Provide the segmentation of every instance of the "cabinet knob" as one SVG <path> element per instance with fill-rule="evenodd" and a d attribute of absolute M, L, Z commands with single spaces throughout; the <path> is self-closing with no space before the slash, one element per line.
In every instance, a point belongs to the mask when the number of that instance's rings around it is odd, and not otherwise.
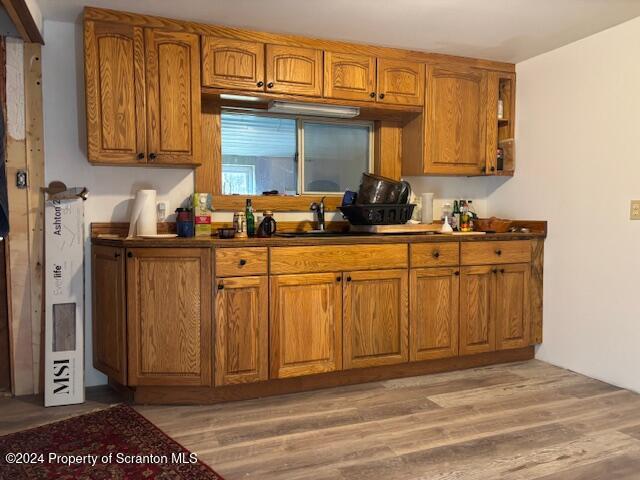
<path fill-rule="evenodd" d="M 218 284 L 217 287 L 218 290 L 222 290 L 224 289 L 224 285 L 222 282 Z"/>
<path fill-rule="evenodd" d="M 269 88 L 273 88 L 274 84 L 273 82 L 269 82 L 268 84 L 267 82 L 267 87 Z"/>
<path fill-rule="evenodd" d="M 120 253 L 116 252 L 114 254 L 114 258 L 118 258 L 122 255 Z"/>
<path fill-rule="evenodd" d="M 351 282 L 352 280 L 352 279 L 349 275 L 347 278 L 347 282 Z"/>
<path fill-rule="evenodd" d="M 152 162 L 153 161 L 157 158 L 157 154 L 152 152 L 152 153 L 149 154 L 149 158 Z"/>
<path fill-rule="evenodd" d="M 127 256 L 128 258 L 132 258 L 134 256 L 132 252 L 128 251 L 130 252 L 127 252 Z"/>
<path fill-rule="evenodd" d="M 336 279 L 337 282 L 339 282 L 343 279 L 342 278 L 341 276 L 337 276 Z"/>
<path fill-rule="evenodd" d="M 257 84 L 258 87 L 262 87 L 264 86 L 264 82 L 262 81 L 258 81 Z"/>
<path fill-rule="evenodd" d="M 439 259 L 440 253 L 439 251 L 438 251 L 434 251 L 432 254 L 433 257 L 437 259 L 438 257 Z"/>
<path fill-rule="evenodd" d="M 384 99 L 385 95 L 384 93 L 380 93 L 379 95 L 379 99 Z"/>
<path fill-rule="evenodd" d="M 504 274 L 505 270 L 504 269 L 500 269 L 500 273 L 503 274 Z"/>
<path fill-rule="evenodd" d="M 242 259 L 239 260 L 239 265 L 242 266 L 246 265 L 247 261 L 248 260 Z"/>
<path fill-rule="evenodd" d="M 146 155 L 142 152 L 137 154 L 137 159 L 139 160 L 143 160 L 145 156 Z"/>
<path fill-rule="evenodd" d="M 493 269 L 492 272 L 493 274 L 497 274 L 498 270 L 497 269 Z"/>
<path fill-rule="evenodd" d="M 460 274 L 460 271 L 454 271 L 454 275 L 457 276 L 461 275 Z"/>
<path fill-rule="evenodd" d="M 376 92 L 371 92 L 370 95 L 371 98 L 375 98 L 376 94 Z"/>
<path fill-rule="evenodd" d="M 499 256 L 503 253 L 502 252 L 500 249 L 496 249 L 498 250 L 495 250 L 495 254 Z"/>
<path fill-rule="evenodd" d="M 495 166 L 491 166 L 490 169 L 491 172 L 494 172 L 495 170 Z"/>

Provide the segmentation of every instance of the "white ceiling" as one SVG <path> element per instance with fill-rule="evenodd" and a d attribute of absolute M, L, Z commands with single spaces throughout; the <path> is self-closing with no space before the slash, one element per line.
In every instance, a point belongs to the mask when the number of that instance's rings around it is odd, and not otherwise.
<path fill-rule="evenodd" d="M 640 0 L 134 0 L 89 0 L 89 5 L 209 23 L 214 23 L 270 31 L 420 50 L 511 62 L 515 63 L 582 38 L 640 15 Z M 39 0 L 45 19 L 76 22 L 88 0 Z"/>

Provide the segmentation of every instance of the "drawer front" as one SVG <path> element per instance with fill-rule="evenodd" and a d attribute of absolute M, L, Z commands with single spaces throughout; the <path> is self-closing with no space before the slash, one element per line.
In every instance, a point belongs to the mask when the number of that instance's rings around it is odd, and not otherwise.
<path fill-rule="evenodd" d="M 287 247 L 275 247 L 271 249 L 271 274 L 313 273 L 318 272 L 408 268 L 408 244 L 392 244 L 390 245 L 338 245 Z"/>
<path fill-rule="evenodd" d="M 411 268 L 434 267 L 455 266 L 459 265 L 460 257 L 459 253 L 460 249 L 460 242 L 445 242 L 441 243 L 433 243 L 411 244 Z"/>
<path fill-rule="evenodd" d="M 219 248 L 215 250 L 215 267 L 216 277 L 244 276 L 255 275 L 266 275 L 268 266 L 268 250 L 265 246 L 255 248 Z"/>
<path fill-rule="evenodd" d="M 507 263 L 526 263 L 531 261 L 531 246 L 528 240 L 520 241 L 497 241 L 461 242 L 461 265 L 468 265 L 500 264 Z"/>

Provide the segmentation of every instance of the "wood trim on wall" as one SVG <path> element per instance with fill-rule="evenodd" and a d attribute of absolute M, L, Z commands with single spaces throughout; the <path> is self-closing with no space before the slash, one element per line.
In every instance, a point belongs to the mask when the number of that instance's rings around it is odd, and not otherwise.
<path fill-rule="evenodd" d="M 434 63 L 453 63 L 508 72 L 515 72 L 515 65 L 510 63 L 418 51 L 344 42 L 331 40 L 312 38 L 295 35 L 278 34 L 239 28 L 217 25 L 210 25 L 196 22 L 176 20 L 167 18 L 91 7 L 85 7 L 84 14 L 85 19 L 140 25 L 169 30 L 182 31 L 225 38 L 232 38 L 257 42 L 303 47 L 307 47 L 325 50 L 390 58 L 400 58 L 417 62 Z"/>
<path fill-rule="evenodd" d="M 23 41 L 37 43 L 43 45 L 44 41 L 41 33 L 37 25 L 25 0 L 1 0 L 3 6 L 21 36 Z"/>

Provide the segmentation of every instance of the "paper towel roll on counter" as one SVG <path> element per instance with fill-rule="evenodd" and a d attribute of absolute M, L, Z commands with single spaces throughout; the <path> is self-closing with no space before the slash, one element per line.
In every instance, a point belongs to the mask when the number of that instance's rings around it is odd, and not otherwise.
<path fill-rule="evenodd" d="M 433 223 L 433 203 L 434 193 L 423 193 L 421 196 L 422 201 L 421 220 L 421 224 L 429 224 Z"/>
<path fill-rule="evenodd" d="M 130 219 L 129 238 L 138 235 L 157 235 L 156 190 L 139 190 L 136 194 Z"/>

